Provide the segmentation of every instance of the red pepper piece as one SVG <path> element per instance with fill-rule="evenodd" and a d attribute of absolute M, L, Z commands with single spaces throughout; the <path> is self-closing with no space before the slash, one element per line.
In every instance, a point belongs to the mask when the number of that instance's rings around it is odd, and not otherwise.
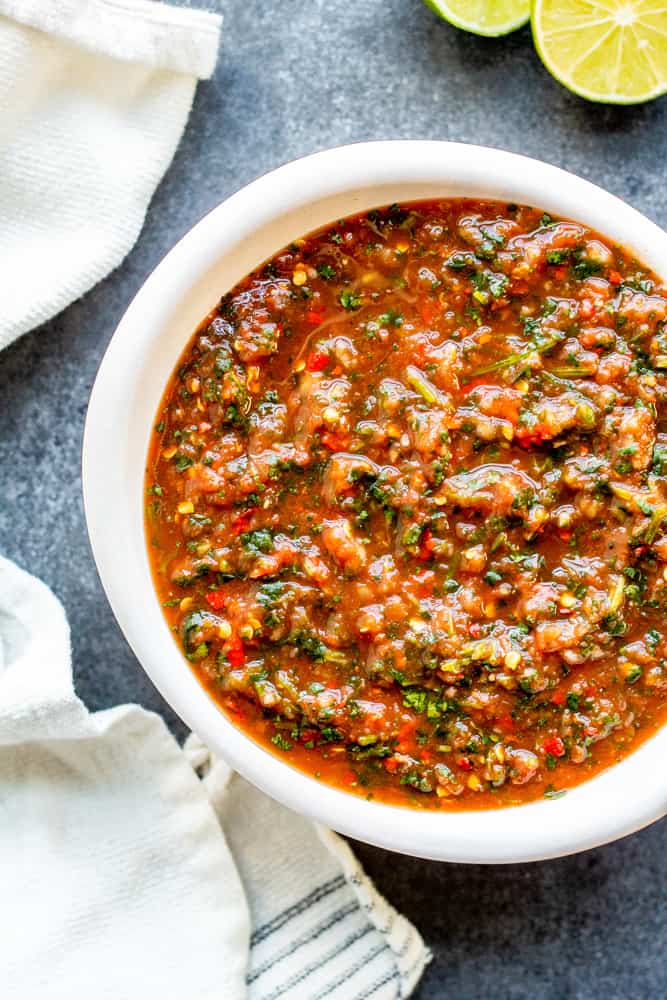
<path fill-rule="evenodd" d="M 330 357 L 328 353 L 320 351 L 313 351 L 308 357 L 306 365 L 307 370 L 311 372 L 316 372 L 321 371 L 327 367 L 330 361 Z"/>
<path fill-rule="evenodd" d="M 398 742 L 396 748 L 397 751 L 403 753 L 410 753 L 414 748 L 415 733 L 417 726 L 417 718 L 404 719 L 398 730 Z"/>
<path fill-rule="evenodd" d="M 314 326 L 318 325 L 324 320 L 326 313 L 324 309 L 319 310 L 315 309 L 309 309 L 306 314 L 306 318 L 308 323 Z"/>
<path fill-rule="evenodd" d="M 245 662 L 245 653 L 242 641 L 241 640 L 238 635 L 233 635 L 229 641 L 227 651 L 227 658 L 230 666 L 235 667 L 242 666 Z"/>
<path fill-rule="evenodd" d="M 538 424 L 529 429 L 517 429 L 515 436 L 517 441 L 522 447 L 527 448 L 536 445 L 540 445 L 550 438 L 549 429 L 544 425 Z"/>
<path fill-rule="evenodd" d="M 620 285 L 622 281 L 622 277 L 620 273 L 615 270 L 610 270 L 608 278 L 609 282 L 614 285 Z"/>
<path fill-rule="evenodd" d="M 545 740 L 543 744 L 543 749 L 545 753 L 550 754 L 555 757 L 562 757 L 565 753 L 565 745 L 560 737 L 554 736 L 556 737 L 550 737 Z"/>
<path fill-rule="evenodd" d="M 552 703 L 556 705 L 560 706 L 564 704 L 566 700 L 566 696 L 563 691 L 555 692 L 551 699 Z"/>
<path fill-rule="evenodd" d="M 403 716 L 403 719 L 397 733 L 398 741 L 396 745 L 396 751 L 400 753 L 407 754 L 413 752 L 415 747 L 415 733 L 417 726 L 417 717 L 407 717 Z"/>
<path fill-rule="evenodd" d="M 235 517 L 231 525 L 231 529 L 234 534 L 238 535 L 247 530 L 250 520 L 257 509 L 255 506 L 244 511 Z"/>
<path fill-rule="evenodd" d="M 427 526 L 422 533 L 420 541 L 420 545 L 418 558 L 422 561 L 428 561 L 432 556 L 434 547 L 436 543 L 433 542 L 431 528 Z"/>
<path fill-rule="evenodd" d="M 223 589 L 208 591 L 205 595 L 206 601 L 213 610 L 218 611 L 224 607 L 226 599 Z"/>
<path fill-rule="evenodd" d="M 457 763 L 460 768 L 466 771 L 473 771 L 473 765 L 469 759 L 464 756 L 458 757 Z"/>

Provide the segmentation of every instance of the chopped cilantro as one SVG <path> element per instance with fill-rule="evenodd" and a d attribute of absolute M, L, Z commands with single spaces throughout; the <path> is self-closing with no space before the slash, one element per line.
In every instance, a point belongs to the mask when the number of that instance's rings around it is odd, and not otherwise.
<path fill-rule="evenodd" d="M 439 691 L 432 691 L 421 688 L 412 688 L 403 692 L 403 703 L 405 707 L 410 708 L 420 714 L 426 713 L 428 719 L 434 721 L 440 718 L 447 711 L 448 705 L 447 701 L 442 698 Z"/>
<path fill-rule="evenodd" d="M 400 785 L 408 785 L 415 788 L 421 792 L 428 793 L 433 790 L 431 783 L 424 777 L 415 773 L 409 773 L 400 777 Z"/>
<path fill-rule="evenodd" d="M 423 531 L 424 525 L 420 524 L 413 524 L 405 531 L 402 538 L 402 542 L 404 546 L 408 547 L 416 545 L 419 541 Z"/>
<path fill-rule="evenodd" d="M 246 549 L 254 555 L 270 552 L 273 547 L 273 537 L 269 529 L 257 529 L 252 531 L 242 533 L 240 537 L 243 545 Z"/>
<path fill-rule="evenodd" d="M 537 502 L 537 497 L 534 491 L 530 488 L 525 488 L 516 495 L 512 503 L 512 510 L 530 510 Z"/>
<path fill-rule="evenodd" d="M 400 327 L 403 323 L 403 319 L 402 315 L 392 309 L 378 316 L 378 321 L 382 327 Z"/>
<path fill-rule="evenodd" d="M 344 291 L 340 293 L 339 300 L 341 305 L 347 310 L 356 310 L 360 308 L 362 304 L 362 296 L 348 291 Z"/>
<path fill-rule="evenodd" d="M 314 634 L 303 629 L 296 632 L 291 640 L 295 646 L 312 659 L 316 661 L 320 661 L 324 659 L 327 652 L 327 646 Z"/>
<path fill-rule="evenodd" d="M 177 454 L 174 458 L 174 465 L 179 473 L 183 473 L 187 468 L 191 467 L 194 463 L 193 459 L 190 456 L 182 454 Z"/>
<path fill-rule="evenodd" d="M 324 263 L 317 266 L 317 274 L 325 280 L 331 280 L 336 277 L 337 272 L 334 267 L 326 263 Z"/>
<path fill-rule="evenodd" d="M 277 733 L 271 738 L 271 742 L 275 745 L 280 749 L 284 751 L 288 751 L 292 749 L 293 744 L 285 737 L 281 733 Z"/>
<path fill-rule="evenodd" d="M 667 445 L 659 443 L 655 445 L 653 453 L 652 470 L 658 475 L 667 475 Z"/>
<path fill-rule="evenodd" d="M 571 248 L 560 248 L 560 249 L 549 251 L 546 255 L 546 260 L 548 264 L 555 265 L 560 265 L 564 263 L 569 259 L 571 252 Z"/>
<path fill-rule="evenodd" d="M 572 271 L 575 277 L 580 280 L 584 280 L 594 275 L 599 274 L 602 270 L 602 264 L 597 261 L 589 259 L 583 257 L 583 251 L 579 249 L 574 253 Z"/>

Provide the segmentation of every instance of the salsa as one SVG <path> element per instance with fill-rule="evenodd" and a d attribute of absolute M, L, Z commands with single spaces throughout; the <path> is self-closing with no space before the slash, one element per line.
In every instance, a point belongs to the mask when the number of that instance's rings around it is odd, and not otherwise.
<path fill-rule="evenodd" d="M 360 796 L 421 808 L 478 809 L 555 797 L 631 752 L 666 721 L 667 699 L 667 289 L 629 253 L 584 226 L 517 204 L 447 199 L 385 207 L 337 222 L 292 243 L 228 292 L 192 337 L 163 396 L 147 461 L 146 532 L 157 591 L 176 639 L 192 668 L 228 716 L 253 739 L 310 775 Z"/>

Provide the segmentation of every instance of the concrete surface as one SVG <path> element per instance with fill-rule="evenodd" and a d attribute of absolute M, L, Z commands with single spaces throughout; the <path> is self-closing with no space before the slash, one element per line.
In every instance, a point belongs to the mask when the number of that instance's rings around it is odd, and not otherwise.
<path fill-rule="evenodd" d="M 667 99 L 626 110 L 586 104 L 563 90 L 540 66 L 527 28 L 504 40 L 481 40 L 444 25 L 418 0 L 229 0 L 208 5 L 224 10 L 226 20 L 217 76 L 199 87 L 185 137 L 148 213 L 146 226 L 133 252 L 113 275 L 53 321 L 23 338 L 0 356 L 0 550 L 46 580 L 63 600 L 71 620 L 77 690 L 93 709 L 132 699 L 163 713 L 179 736 L 184 729 L 146 679 L 118 630 L 101 589 L 88 548 L 82 512 L 79 468 L 81 436 L 88 395 L 100 358 L 120 316 L 143 280 L 179 236 L 221 199 L 261 173 L 291 158 L 331 145 L 371 138 L 444 138 L 499 146 L 546 159 L 603 185 L 667 227 L 664 168 L 667 147 Z M 572 858 L 540 864 L 490 868 L 432 864 L 393 856 L 360 844 L 359 855 L 387 897 L 419 926 L 435 955 L 417 996 L 463 1000 L 655 1000 L 667 996 L 666 824 L 660 823 L 617 844 Z"/>

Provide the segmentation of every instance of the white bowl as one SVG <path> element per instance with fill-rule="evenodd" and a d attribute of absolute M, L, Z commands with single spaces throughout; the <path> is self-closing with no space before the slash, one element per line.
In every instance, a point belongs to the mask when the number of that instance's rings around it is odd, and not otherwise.
<path fill-rule="evenodd" d="M 286 805 L 359 840 L 412 855 L 456 862 L 495 863 L 544 859 L 583 850 L 634 832 L 667 813 L 667 726 L 619 764 L 558 798 L 500 810 L 459 812 L 418 811 L 371 802 L 318 782 L 258 745 L 236 728 L 207 694 L 186 663 L 167 626 L 152 583 L 143 529 L 145 458 L 160 398 L 181 352 L 202 318 L 239 279 L 294 239 L 335 219 L 388 203 L 447 196 L 484 197 L 532 205 L 583 222 L 635 252 L 640 261 L 667 277 L 667 235 L 635 210 L 594 185 L 542 162 L 487 148 L 441 142 L 397 141 L 360 144 L 329 150 L 292 162 L 258 179 L 219 205 L 183 237 L 149 277 L 122 318 L 101 364 L 89 403 L 83 449 L 83 488 L 88 529 L 100 576 L 117 620 L 144 669 L 171 706 L 211 748 L 251 782 Z"/>

